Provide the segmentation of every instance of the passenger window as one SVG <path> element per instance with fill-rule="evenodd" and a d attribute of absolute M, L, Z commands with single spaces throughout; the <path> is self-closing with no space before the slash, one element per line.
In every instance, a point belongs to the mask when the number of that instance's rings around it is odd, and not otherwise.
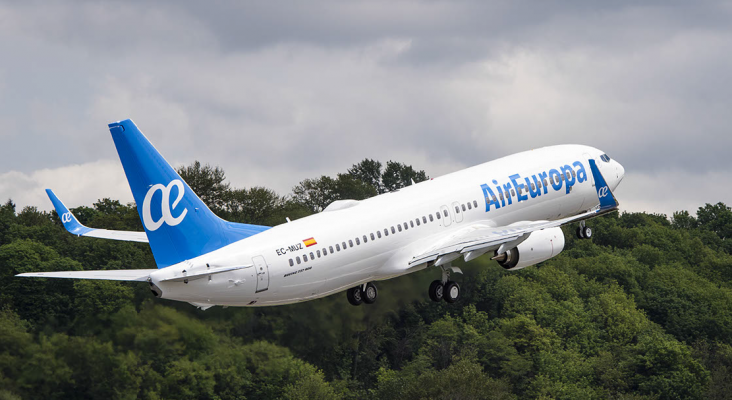
<path fill-rule="evenodd" d="M 289 264 L 290 266 L 294 266 L 294 262 L 293 259 L 289 259 Z"/>
<path fill-rule="evenodd" d="M 469 201 L 467 204 L 468 210 L 471 210 L 472 209 L 472 205 Z"/>
<path fill-rule="evenodd" d="M 441 218 L 441 214 L 438 212 L 434 215 L 436 215 L 437 219 L 440 219 Z M 431 215 L 430 213 L 430 218 L 432 218 Z M 426 219 L 424 222 L 426 223 Z"/>
<path fill-rule="evenodd" d="M 409 229 L 408 228 L 408 225 L 405 221 L 403 224 L 405 230 Z"/>
<path fill-rule="evenodd" d="M 368 241 L 367 235 L 363 235 L 363 242 L 365 243 L 369 242 Z"/>
<path fill-rule="evenodd" d="M 403 231 L 402 230 L 402 226 L 398 224 L 397 227 L 399 232 Z"/>
<path fill-rule="evenodd" d="M 425 223 L 427 223 L 427 219 L 424 215 L 422 218 L 423 223 L 427 224 Z"/>
<path fill-rule="evenodd" d="M 310 256 L 311 261 L 313 261 L 315 258 L 315 256 L 313 252 L 312 253 L 311 251 Z"/>
<path fill-rule="evenodd" d="M 571 172 L 572 176 L 576 178 L 576 173 L 573 169 Z"/>
<path fill-rule="evenodd" d="M 531 183 L 531 190 L 534 191 L 536 190 L 536 188 L 534 184 L 535 183 Z"/>
<path fill-rule="evenodd" d="M 499 192 L 499 197 L 502 202 L 504 199 L 502 191 L 500 194 Z"/>
<path fill-rule="evenodd" d="M 548 186 L 547 180 L 545 179 L 541 182 L 543 182 L 543 186 L 545 187 Z"/>
<path fill-rule="evenodd" d="M 478 206 L 477 200 L 476 202 L 474 199 L 473 204 L 476 209 Z"/>
<path fill-rule="evenodd" d="M 512 196 L 516 196 L 515 191 L 514 189 L 511 189 L 511 194 Z"/>
<path fill-rule="evenodd" d="M 326 256 L 328 253 L 326 248 L 324 248 L 322 249 L 323 255 L 324 256 Z"/>
<path fill-rule="evenodd" d="M 414 228 L 414 221 L 411 221 L 410 219 L 410 227 Z"/>
<path fill-rule="evenodd" d="M 356 243 L 356 245 L 360 245 L 360 240 L 357 236 L 355 239 Z M 352 248 L 352 245 L 351 246 Z"/>
<path fill-rule="evenodd" d="M 331 246 L 329 246 L 329 250 L 331 254 L 334 252 L 333 249 L 333 247 Z"/>
<path fill-rule="evenodd" d="M 336 250 L 338 251 L 342 250 L 340 248 L 340 245 L 338 244 L 334 245 L 336 246 Z"/>
<path fill-rule="evenodd" d="M 417 224 L 417 226 L 420 226 L 421 222 L 420 224 L 420 219 L 418 218 L 415 220 Z"/>
<path fill-rule="evenodd" d="M 342 246 L 344 250 L 347 249 L 346 242 L 342 242 Z M 351 246 L 352 248 L 352 245 Z"/>
<path fill-rule="evenodd" d="M 458 213 L 460 212 L 459 206 L 455 206 L 455 212 Z"/>
<path fill-rule="evenodd" d="M 466 210 L 466 208 L 465 204 L 462 204 L 461 207 L 463 212 L 467 211 Z"/>
<path fill-rule="evenodd" d="M 377 237 L 380 238 L 382 237 L 381 232 L 382 231 L 377 231 Z"/>
<path fill-rule="evenodd" d="M 317 250 L 317 257 L 320 258 L 321 258 L 321 251 L 319 250 Z"/>
<path fill-rule="evenodd" d="M 447 210 L 443 210 L 443 213 L 445 217 L 448 217 L 449 215 Z"/>
<path fill-rule="evenodd" d="M 395 230 L 394 226 L 391 227 L 391 232 L 392 234 L 396 233 Z"/>
<path fill-rule="evenodd" d="M 298 257 L 297 255 L 296 260 L 297 264 L 300 264 L 301 262 L 299 255 Z"/>
<path fill-rule="evenodd" d="M 430 214 L 429 217 L 430 222 L 433 222 L 434 220 L 432 214 Z"/>
<path fill-rule="evenodd" d="M 371 233 L 370 236 L 372 241 L 375 240 L 375 236 L 374 233 Z"/>
<path fill-rule="evenodd" d="M 303 257 L 303 261 L 306 262 L 308 261 L 307 254 L 304 254 Z"/>
<path fill-rule="evenodd" d="M 384 230 L 384 235 L 387 236 L 389 235 L 388 229 L 386 227 Z"/>

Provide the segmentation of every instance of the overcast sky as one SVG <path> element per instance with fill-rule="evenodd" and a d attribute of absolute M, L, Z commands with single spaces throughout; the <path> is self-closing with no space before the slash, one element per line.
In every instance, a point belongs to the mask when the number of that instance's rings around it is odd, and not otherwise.
<path fill-rule="evenodd" d="M 11 198 L 19 207 L 52 208 L 42 189 L 50 186 L 69 207 L 88 205 L 102 197 L 133 201 L 106 124 L 131 117 L 174 167 L 197 160 L 224 168 L 233 187 L 267 186 L 285 194 L 302 179 L 342 172 L 364 158 L 402 161 L 437 176 L 523 150 L 552 144 L 581 143 L 602 149 L 625 166 L 626 176 L 616 193 L 623 210 L 667 213 L 683 209 L 693 211 L 706 202 L 732 204 L 732 129 L 732 6 L 730 2 L 682 1 L 627 2 L 415 1 L 256 1 L 175 1 L 154 2 L 16 1 L 0 2 L 0 200 Z"/>

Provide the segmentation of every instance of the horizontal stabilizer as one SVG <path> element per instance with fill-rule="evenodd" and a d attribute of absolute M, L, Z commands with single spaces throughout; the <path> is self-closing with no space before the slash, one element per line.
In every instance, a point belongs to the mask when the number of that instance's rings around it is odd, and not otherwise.
<path fill-rule="evenodd" d="M 46 189 L 46 192 L 50 199 L 66 230 L 74 235 L 124 241 L 130 241 L 148 243 L 148 238 L 145 232 L 127 231 L 121 231 L 101 229 L 90 228 L 81 224 L 65 205 L 64 205 L 51 189 Z"/>
<path fill-rule="evenodd" d="M 132 270 L 104 270 L 82 271 L 67 271 L 47 272 L 25 273 L 15 275 L 19 277 L 61 278 L 80 279 L 102 280 L 125 281 L 146 281 L 151 273 L 157 271 L 157 269 L 136 269 Z"/>

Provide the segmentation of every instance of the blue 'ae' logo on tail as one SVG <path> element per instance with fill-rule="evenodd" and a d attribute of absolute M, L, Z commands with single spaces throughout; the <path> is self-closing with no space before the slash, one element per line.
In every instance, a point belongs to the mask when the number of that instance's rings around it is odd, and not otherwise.
<path fill-rule="evenodd" d="M 146 193 L 142 206 L 142 217 L 145 228 L 149 231 L 155 231 L 163 225 L 164 223 L 172 227 L 181 223 L 187 214 L 188 209 L 184 208 L 182 212 L 176 217 L 173 216 L 172 212 L 184 197 L 184 184 L 180 179 L 176 179 L 169 182 L 167 186 L 160 184 L 153 185 Z M 160 206 L 161 216 L 157 221 L 153 219 L 150 207 L 153 196 L 158 191 L 162 191 L 162 197 Z M 170 196 L 173 186 L 179 190 L 176 198 L 171 205 L 170 200 Z"/>

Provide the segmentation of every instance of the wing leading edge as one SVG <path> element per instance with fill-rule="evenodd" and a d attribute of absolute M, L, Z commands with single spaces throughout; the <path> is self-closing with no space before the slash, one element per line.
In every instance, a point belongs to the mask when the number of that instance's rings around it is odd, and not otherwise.
<path fill-rule="evenodd" d="M 599 204 L 588 211 L 577 215 L 553 221 L 531 221 L 519 222 L 508 226 L 494 227 L 481 223 L 476 223 L 446 237 L 433 245 L 425 251 L 415 256 L 409 263 L 410 267 L 430 262 L 440 266 L 463 256 L 467 262 L 490 251 L 496 251 L 501 254 L 525 241 L 532 232 L 592 218 L 617 210 L 618 203 L 594 161 L 589 159 L 590 168 L 594 178 Z"/>
<path fill-rule="evenodd" d="M 62 203 L 51 189 L 46 189 L 46 192 L 54 206 L 63 224 L 67 231 L 75 235 L 80 236 L 91 237 L 124 241 L 131 241 L 135 242 L 148 243 L 148 238 L 145 232 L 108 230 L 104 229 L 96 229 L 87 227 L 80 223 L 64 204 Z"/>

